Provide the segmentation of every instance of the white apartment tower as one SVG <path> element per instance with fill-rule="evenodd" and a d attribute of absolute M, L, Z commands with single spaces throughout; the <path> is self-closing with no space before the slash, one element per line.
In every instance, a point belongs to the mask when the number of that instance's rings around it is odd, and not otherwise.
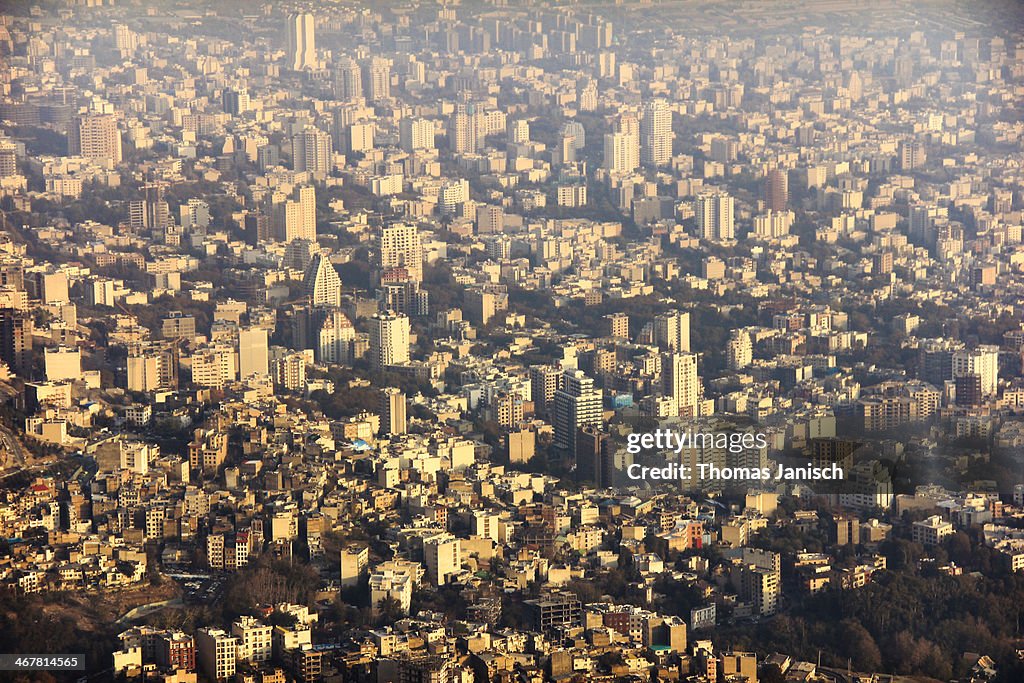
<path fill-rule="evenodd" d="M 644 165 L 655 166 L 665 166 L 671 161 L 673 136 L 672 125 L 672 112 L 667 103 L 664 99 L 657 99 L 647 103 L 644 107 L 640 125 L 641 161 Z"/>
<path fill-rule="evenodd" d="M 421 240 L 415 225 L 397 224 L 381 228 L 380 234 L 380 248 L 379 263 L 381 275 L 392 270 L 401 268 L 406 270 L 410 281 L 422 282 L 423 276 L 423 252 Z"/>
<path fill-rule="evenodd" d="M 554 446 L 575 454 L 577 439 L 577 431 L 583 426 L 599 426 L 602 422 L 602 390 L 594 388 L 594 381 L 581 370 L 566 370 L 562 377 L 563 387 L 555 392 L 552 400 L 553 408 Z"/>
<path fill-rule="evenodd" d="M 389 366 L 402 364 L 410 361 L 410 320 L 406 315 L 387 310 L 373 316 L 370 329 L 370 338 L 371 364 L 374 369 L 379 371 Z"/>
<path fill-rule="evenodd" d="M 629 173 L 635 170 L 639 165 L 639 140 L 637 135 L 631 132 L 613 132 L 604 135 L 604 168 L 611 173 Z"/>
<path fill-rule="evenodd" d="M 306 13 L 298 13 L 288 16 L 288 56 L 290 68 L 297 71 L 309 68 L 315 68 L 317 63 L 316 56 L 314 18 L 312 14 Z"/>
<path fill-rule="evenodd" d="M 735 236 L 734 217 L 734 201 L 732 197 L 722 192 L 703 193 L 696 198 L 694 208 L 696 216 L 699 238 L 712 241 L 733 240 Z"/>
<path fill-rule="evenodd" d="M 316 255 L 310 263 L 304 274 L 304 287 L 312 305 L 320 307 L 337 307 L 341 305 L 342 284 L 336 270 L 324 253 Z"/>
<path fill-rule="evenodd" d="M 332 169 L 332 142 L 331 137 L 327 132 L 311 126 L 293 136 L 292 141 L 292 159 L 293 169 L 297 171 L 306 171 L 317 177 L 325 177 Z"/>

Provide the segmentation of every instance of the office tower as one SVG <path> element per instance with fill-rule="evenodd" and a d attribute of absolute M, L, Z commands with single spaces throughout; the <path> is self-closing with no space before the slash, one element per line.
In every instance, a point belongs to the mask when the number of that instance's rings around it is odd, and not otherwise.
<path fill-rule="evenodd" d="M 385 370 L 388 366 L 404 364 L 410 360 L 410 319 L 405 315 L 390 311 L 386 311 L 374 315 L 371 321 L 370 334 L 370 361 L 373 369 L 378 371 Z"/>
<path fill-rule="evenodd" d="M 580 370 L 565 370 L 562 377 L 562 388 L 556 391 L 552 399 L 553 409 L 554 446 L 570 454 L 575 453 L 577 444 L 577 434 L 579 429 L 586 426 L 600 426 L 602 422 L 602 393 L 600 389 L 595 389 L 593 380 Z"/>
<path fill-rule="evenodd" d="M 288 57 L 290 68 L 297 71 L 309 68 L 315 68 L 317 64 L 316 55 L 314 18 L 312 14 L 306 13 L 298 13 L 288 16 Z"/>
<path fill-rule="evenodd" d="M 652 327 L 654 343 L 664 350 L 668 351 L 688 353 L 690 349 L 690 313 L 681 311 L 666 311 L 655 316 Z"/>
<path fill-rule="evenodd" d="M 331 136 L 326 132 L 314 127 L 308 127 L 292 137 L 292 166 L 295 171 L 308 171 L 316 177 L 324 177 L 332 171 L 332 151 Z"/>
<path fill-rule="evenodd" d="M 31 313 L 11 308 L 0 309 L 0 358 L 15 372 L 24 377 L 30 373 L 32 365 L 33 323 Z"/>
<path fill-rule="evenodd" d="M 258 327 L 253 327 L 239 330 L 239 372 L 242 379 L 254 374 L 265 375 L 269 372 L 269 347 L 268 332 L 266 328 Z"/>
<path fill-rule="evenodd" d="M 703 193 L 696 198 L 694 208 L 697 222 L 698 234 L 702 239 L 713 241 L 729 240 L 734 239 L 734 224 L 733 207 L 734 201 L 732 197 L 722 192 L 710 193 Z"/>
<path fill-rule="evenodd" d="M 235 677 L 239 638 L 229 635 L 221 629 L 207 627 L 198 630 L 196 636 L 196 648 L 199 667 L 210 681 L 226 681 Z"/>
<path fill-rule="evenodd" d="M 354 327 L 348 317 L 341 310 L 324 310 L 323 319 L 316 333 L 315 346 L 317 360 L 324 363 L 349 364 L 354 360 L 353 345 L 356 338 L 356 333 Z"/>
<path fill-rule="evenodd" d="M 380 228 L 379 279 L 408 280 L 422 283 L 423 275 L 423 252 L 421 240 L 415 225 L 398 224 Z"/>
<path fill-rule="evenodd" d="M 419 150 L 429 150 L 435 148 L 434 133 L 434 124 L 431 120 L 415 117 L 404 117 L 400 123 L 400 148 L 409 153 Z"/>
<path fill-rule="evenodd" d="M 684 417 L 696 417 L 699 394 L 699 381 L 697 373 L 697 355 L 686 353 L 668 353 L 663 357 L 662 366 L 663 392 L 675 401 L 678 415 Z"/>
<path fill-rule="evenodd" d="M 952 356 L 952 372 L 954 380 L 959 377 L 973 375 L 980 378 L 980 389 L 983 396 L 992 396 L 996 394 L 998 387 L 998 362 L 999 350 L 997 346 L 983 345 L 973 349 L 964 349 L 954 352 Z"/>
<path fill-rule="evenodd" d="M 726 354 L 728 369 L 733 371 L 742 369 L 749 365 L 752 361 L 752 344 L 750 334 L 742 330 L 734 330 L 727 345 Z"/>
<path fill-rule="evenodd" d="M 673 136 L 672 125 L 672 113 L 665 99 L 657 99 L 647 103 L 644 107 L 640 125 L 641 160 L 643 164 L 651 166 L 664 166 L 671 161 Z"/>
<path fill-rule="evenodd" d="M 398 435 L 405 434 L 407 430 L 406 403 L 406 396 L 400 389 L 392 387 L 382 389 L 380 412 L 381 433 L 387 435 Z"/>
<path fill-rule="evenodd" d="M 337 99 L 344 102 L 354 102 L 363 98 L 362 69 L 354 59 L 346 56 L 339 60 L 335 70 L 334 92 Z"/>
<path fill-rule="evenodd" d="M 433 585 L 438 586 L 447 584 L 453 576 L 460 571 L 461 563 L 460 553 L 461 547 L 460 539 L 446 532 L 423 539 L 425 562 L 427 567 L 426 576 Z"/>
<path fill-rule="evenodd" d="M 311 186 L 296 186 L 290 198 L 279 192 L 271 196 L 270 201 L 271 214 L 273 218 L 274 233 L 278 241 L 289 242 L 296 239 L 303 239 L 316 242 L 316 209 L 315 188 Z"/>
<path fill-rule="evenodd" d="M 622 132 L 613 132 L 604 135 L 604 168 L 613 173 L 629 173 L 635 170 L 639 165 L 639 139 L 637 134 Z"/>
<path fill-rule="evenodd" d="M 390 95 L 391 61 L 380 57 L 372 57 L 364 67 L 363 80 L 367 99 L 374 101 L 388 99 Z"/>
<path fill-rule="evenodd" d="M 598 488 L 604 488 L 613 485 L 613 472 L 612 445 L 608 435 L 595 425 L 588 425 L 579 429 L 576 436 L 577 440 L 575 454 L 575 477 L 578 482 L 591 484 Z"/>
<path fill-rule="evenodd" d="M 769 211 L 780 212 L 785 211 L 788 205 L 788 173 L 784 169 L 776 168 L 768 173 L 765 184 L 765 203 L 766 207 Z"/>
<path fill-rule="evenodd" d="M 69 156 L 79 156 L 108 164 L 116 164 L 122 162 L 122 152 L 121 137 L 114 114 L 103 114 L 91 113 L 76 117 L 70 123 L 68 129 L 68 142 Z"/>
<path fill-rule="evenodd" d="M 342 284 L 336 270 L 324 253 L 315 255 L 304 273 L 304 288 L 312 306 L 340 307 L 342 296 Z"/>

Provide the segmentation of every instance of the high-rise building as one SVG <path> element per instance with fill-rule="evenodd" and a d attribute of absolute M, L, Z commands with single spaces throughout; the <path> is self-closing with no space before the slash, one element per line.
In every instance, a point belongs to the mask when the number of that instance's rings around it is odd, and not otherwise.
<path fill-rule="evenodd" d="M 315 306 L 337 307 L 341 306 L 342 284 L 336 270 L 325 254 L 321 253 L 315 256 L 305 271 L 304 280 L 304 287 L 311 304 Z"/>
<path fill-rule="evenodd" d="M 30 312 L 9 308 L 0 309 L 0 357 L 12 370 L 20 375 L 25 376 L 32 370 L 33 321 Z"/>
<path fill-rule="evenodd" d="M 227 384 L 236 379 L 237 355 L 233 348 L 225 346 L 216 346 L 199 350 L 191 356 L 192 382 L 197 386 L 213 388 L 222 388 Z"/>
<path fill-rule="evenodd" d="M 405 434 L 407 430 L 406 405 L 406 396 L 400 389 L 392 387 L 382 389 L 380 410 L 381 424 L 381 433 L 387 435 L 398 435 Z"/>
<path fill-rule="evenodd" d="M 57 381 L 70 380 L 75 381 L 81 378 L 81 350 L 77 347 L 59 346 L 44 349 L 44 367 L 47 381 Z"/>
<path fill-rule="evenodd" d="M 616 339 L 629 339 L 629 318 L 628 314 L 620 312 L 607 315 L 604 318 L 606 329 L 606 335 Z"/>
<path fill-rule="evenodd" d="M 664 350 L 669 351 L 686 353 L 690 352 L 690 313 L 677 310 L 675 311 L 667 311 L 656 315 L 653 321 L 653 342 Z"/>
<path fill-rule="evenodd" d="M 352 544 L 341 549 L 340 553 L 341 561 L 340 573 L 341 579 L 340 583 L 343 588 L 349 588 L 357 586 L 362 578 L 368 574 L 369 554 L 369 547 Z"/>
<path fill-rule="evenodd" d="M 508 121 L 507 126 L 507 139 L 509 144 L 513 144 L 528 143 L 530 139 L 530 125 L 528 119 L 513 119 Z"/>
<path fill-rule="evenodd" d="M 559 365 L 530 366 L 531 398 L 534 404 L 535 412 L 541 415 L 548 415 L 552 409 L 554 396 L 561 386 L 563 370 Z"/>
<path fill-rule="evenodd" d="M 579 370 L 566 370 L 562 377 L 562 388 L 555 392 L 552 400 L 553 408 L 554 446 L 571 454 L 576 452 L 578 430 L 586 426 L 600 426 L 602 422 L 602 390 L 594 388 L 594 380 Z"/>
<path fill-rule="evenodd" d="M 354 102 L 363 98 L 362 69 L 354 59 L 346 56 L 339 60 L 335 70 L 334 93 L 337 99 L 344 102 Z"/>
<path fill-rule="evenodd" d="M 635 133 L 619 132 L 613 132 L 604 135 L 604 168 L 613 173 L 628 173 L 634 171 L 639 165 L 639 138 Z"/>
<path fill-rule="evenodd" d="M 753 351 L 750 334 L 743 330 L 734 330 L 727 345 L 726 353 L 727 365 L 728 369 L 733 371 L 742 369 L 751 364 Z"/>
<path fill-rule="evenodd" d="M 449 145 L 454 153 L 473 153 L 479 150 L 483 145 L 486 134 L 486 124 L 483 112 L 475 104 L 459 104 L 449 119 L 448 131 Z"/>
<path fill-rule="evenodd" d="M 13 141 L 6 139 L 0 139 L 0 178 L 18 175 L 17 160 L 17 146 Z"/>
<path fill-rule="evenodd" d="M 233 623 L 231 629 L 232 635 L 238 639 L 237 661 L 256 663 L 266 662 L 271 658 L 272 650 L 272 627 L 263 623 L 252 616 L 244 615 Z"/>
<path fill-rule="evenodd" d="M 271 369 L 275 387 L 281 388 L 291 391 L 300 391 L 304 389 L 306 384 L 306 354 L 297 352 L 288 354 L 274 360 Z"/>
<path fill-rule="evenodd" d="M 391 311 L 386 311 L 374 315 L 371 321 L 370 334 L 370 340 L 371 366 L 376 370 L 380 371 L 390 366 L 403 364 L 410 360 L 410 322 L 407 316 Z"/>
<path fill-rule="evenodd" d="M 709 192 L 700 194 L 696 199 L 694 208 L 696 216 L 698 233 L 702 239 L 713 241 L 732 240 L 735 236 L 733 207 L 735 202 L 732 197 L 722 192 Z"/>
<path fill-rule="evenodd" d="M 663 389 L 664 393 L 675 401 L 678 415 L 684 417 L 696 417 L 699 397 L 699 380 L 697 372 L 697 358 L 695 354 L 673 352 L 665 355 L 662 362 L 662 369 Z"/>
<path fill-rule="evenodd" d="M 224 681 L 235 678 L 237 655 L 239 641 L 237 637 L 231 636 L 221 629 L 213 628 L 202 628 L 197 631 L 196 640 L 197 657 L 200 668 L 210 681 Z"/>
<path fill-rule="evenodd" d="M 269 372 L 269 348 L 268 329 L 261 327 L 251 327 L 239 330 L 239 374 L 242 379 L 254 374 L 265 375 Z"/>
<path fill-rule="evenodd" d="M 419 150 L 435 149 L 434 123 L 430 120 L 416 117 L 404 117 L 400 123 L 400 148 L 407 152 L 413 152 Z"/>
<path fill-rule="evenodd" d="M 996 394 L 998 387 L 998 362 L 999 350 L 998 346 L 983 345 L 973 349 L 965 349 L 954 352 L 952 356 L 952 373 L 954 379 L 964 376 L 975 375 L 980 378 L 980 389 L 983 396 L 992 396 Z"/>
<path fill-rule="evenodd" d="M 293 136 L 292 141 L 292 165 L 295 171 L 308 171 L 316 177 L 324 177 L 332 171 L 332 144 L 331 137 L 327 132 L 311 126 Z"/>
<path fill-rule="evenodd" d="M 588 425 L 579 429 L 576 436 L 575 463 L 575 475 L 578 482 L 592 484 L 598 488 L 610 487 L 613 482 L 613 464 L 610 438 L 598 426 Z"/>
<path fill-rule="evenodd" d="M 788 203 L 788 174 L 786 170 L 779 168 L 775 168 L 767 174 L 765 186 L 765 202 L 766 208 L 770 211 L 781 212 L 786 210 Z"/>
<path fill-rule="evenodd" d="M 290 68 L 296 71 L 316 67 L 317 63 L 315 41 L 315 27 L 313 15 L 308 13 L 296 13 L 289 16 L 288 21 L 288 58 Z"/>
<path fill-rule="evenodd" d="M 350 364 L 354 359 L 354 353 L 353 344 L 356 338 L 355 329 L 348 317 L 341 310 L 329 310 L 324 312 L 323 320 L 316 334 L 315 347 L 317 360 L 323 363 Z"/>
<path fill-rule="evenodd" d="M 222 108 L 227 114 L 237 115 L 248 111 L 250 106 L 250 99 L 248 93 L 245 89 L 240 89 L 228 88 L 223 91 L 222 96 Z"/>
<path fill-rule="evenodd" d="M 641 161 L 644 165 L 655 166 L 664 166 L 671 160 L 673 135 L 672 126 L 672 112 L 665 100 L 659 98 L 645 104 L 640 124 Z"/>
<path fill-rule="evenodd" d="M 394 277 L 390 279 L 404 279 L 422 283 L 423 275 L 423 252 L 421 240 L 415 225 L 401 224 L 381 227 L 380 234 L 379 265 L 379 278 L 387 279 L 389 272 L 399 269 L 405 270 L 406 278 Z"/>
<path fill-rule="evenodd" d="M 130 352 L 126 362 L 127 370 L 127 388 L 131 391 L 147 392 L 176 388 L 178 383 L 178 366 L 177 347 L 170 344 L 164 346 L 160 346 L 144 349 L 134 349 Z"/>
<path fill-rule="evenodd" d="M 447 584 L 454 575 L 458 573 L 461 567 L 461 560 L 460 556 L 461 546 L 460 539 L 449 533 L 445 532 L 424 539 L 423 543 L 425 560 L 427 567 L 426 576 L 432 584 L 439 586 Z"/>
<path fill-rule="evenodd" d="M 900 142 L 898 150 L 900 162 L 900 168 L 903 170 L 910 170 L 922 166 L 926 163 L 927 157 L 925 146 L 922 143 L 915 140 L 905 140 Z"/>
<path fill-rule="evenodd" d="M 245 243 L 253 247 L 273 240 L 273 233 L 271 229 L 270 217 L 258 211 L 254 213 L 246 213 L 244 220 Z"/>
<path fill-rule="evenodd" d="M 379 57 L 372 57 L 364 67 L 363 79 L 366 97 L 373 102 L 390 98 L 391 60 Z"/>
<path fill-rule="evenodd" d="M 316 242 L 316 210 L 315 187 L 307 185 L 294 187 L 291 197 L 279 192 L 271 196 L 270 201 L 271 214 L 273 218 L 274 233 L 279 241 L 289 242 L 296 239 L 303 239 Z"/>
<path fill-rule="evenodd" d="M 81 156 L 104 163 L 115 164 L 122 162 L 122 152 L 121 137 L 114 114 L 91 113 L 76 117 L 70 122 L 68 130 L 68 147 L 70 156 Z"/>

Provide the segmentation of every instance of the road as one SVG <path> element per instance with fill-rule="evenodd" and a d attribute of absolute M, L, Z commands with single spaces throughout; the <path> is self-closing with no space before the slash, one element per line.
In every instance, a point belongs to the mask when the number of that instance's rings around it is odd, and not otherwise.
<path fill-rule="evenodd" d="M 0 446 L 2 446 L 4 457 L 3 465 L 7 468 L 15 468 L 20 469 L 25 467 L 26 461 L 22 447 L 12 432 L 4 427 L 0 426 Z M 10 462 L 10 457 L 13 453 L 14 459 L 14 463 Z"/>

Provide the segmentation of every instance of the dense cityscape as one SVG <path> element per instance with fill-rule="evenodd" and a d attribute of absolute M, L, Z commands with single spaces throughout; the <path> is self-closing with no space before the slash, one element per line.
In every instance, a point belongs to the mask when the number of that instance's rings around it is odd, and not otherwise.
<path fill-rule="evenodd" d="M 0 675 L 11 681 L 446 683 L 646 682 L 713 683 L 1024 682 L 1024 5 L 1013 0 L 482 2 L 5 0 L 0 18 L 0 654 L 82 657 L 72 665 L 23 658 Z"/>

